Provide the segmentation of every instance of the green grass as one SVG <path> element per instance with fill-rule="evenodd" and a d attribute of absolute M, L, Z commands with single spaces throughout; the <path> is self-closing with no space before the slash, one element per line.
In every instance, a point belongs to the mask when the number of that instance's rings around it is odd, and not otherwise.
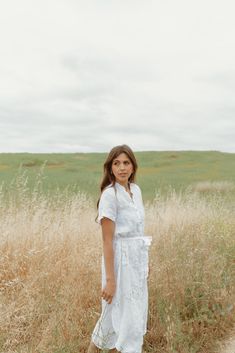
<path fill-rule="evenodd" d="M 142 189 L 143 197 L 144 201 L 152 201 L 157 192 L 166 193 L 170 186 L 177 191 L 183 190 L 190 185 L 202 181 L 235 181 L 235 154 L 216 151 L 145 151 L 143 152 L 135 152 L 139 168 L 138 169 L 136 181 Z M 7 186 L 15 176 L 20 166 L 25 170 L 28 176 L 28 185 L 30 189 L 34 184 L 34 180 L 41 167 L 45 164 L 44 173 L 43 191 L 48 191 L 53 193 L 57 188 L 63 189 L 68 188 L 76 192 L 80 190 L 85 192 L 95 200 L 99 197 L 99 186 L 103 172 L 103 164 L 108 153 L 53 153 L 49 154 L 27 153 L 2 153 L 0 156 L 0 185 L 3 180 Z M 235 199 L 235 191 L 226 196 L 231 199 Z"/>

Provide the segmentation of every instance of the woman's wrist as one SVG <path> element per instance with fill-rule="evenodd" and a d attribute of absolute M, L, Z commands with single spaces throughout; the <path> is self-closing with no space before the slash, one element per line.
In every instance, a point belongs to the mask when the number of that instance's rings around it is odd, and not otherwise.
<path fill-rule="evenodd" d="M 115 278 L 113 277 L 107 277 L 106 280 L 106 282 L 115 282 Z"/>

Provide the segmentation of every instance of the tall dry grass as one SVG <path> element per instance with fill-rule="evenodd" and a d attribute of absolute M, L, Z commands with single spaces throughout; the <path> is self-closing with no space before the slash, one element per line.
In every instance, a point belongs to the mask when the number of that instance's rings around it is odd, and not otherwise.
<path fill-rule="evenodd" d="M 10 188 L 2 186 L 0 196 L 0 352 L 39 353 L 86 353 L 90 336 L 101 310 L 101 266 L 102 240 L 100 226 L 94 222 L 96 214 L 95 202 L 82 193 L 74 194 L 58 191 L 51 198 L 42 193 L 42 173 L 38 178 L 31 193 L 27 187 L 27 177 L 24 173 L 17 176 Z M 176 352 L 184 353 L 211 352 L 217 339 L 226 334 L 234 321 L 234 287 L 235 225 L 234 210 L 225 204 L 222 197 L 218 195 L 208 201 L 192 191 L 179 194 L 170 189 L 167 198 L 157 194 L 153 203 L 146 203 L 146 233 L 154 236 L 150 252 L 149 305 L 148 332 L 145 337 L 145 351 L 149 353 Z"/>
<path fill-rule="evenodd" d="M 229 181 L 202 181 L 194 184 L 191 187 L 193 191 L 204 192 L 212 191 L 215 192 L 219 192 L 224 193 L 233 191 L 235 189 L 235 185 L 233 182 Z"/>
<path fill-rule="evenodd" d="M 166 199 L 156 198 L 155 203 L 148 206 L 147 215 L 147 230 L 154 235 L 154 245 L 151 253 L 152 273 L 150 283 L 150 319 L 149 323 L 150 331 L 149 336 L 158 348 L 154 352 L 162 352 L 166 348 L 166 352 L 209 352 L 214 349 L 217 339 L 221 338 L 234 323 L 235 273 L 235 227 L 234 208 L 225 204 L 222 197 L 216 194 L 209 199 L 204 199 L 197 193 L 187 192 L 183 194 L 176 194 L 173 190 Z"/>

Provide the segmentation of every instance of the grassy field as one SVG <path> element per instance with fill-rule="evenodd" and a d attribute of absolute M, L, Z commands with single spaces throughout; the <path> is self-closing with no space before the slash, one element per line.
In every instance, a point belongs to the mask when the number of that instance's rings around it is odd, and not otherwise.
<path fill-rule="evenodd" d="M 235 154 L 215 151 L 198 152 L 196 151 L 169 151 L 163 152 L 149 151 L 147 152 L 135 152 L 137 160 L 139 166 L 136 181 L 142 189 L 144 201 L 153 201 L 156 193 L 160 192 L 165 195 L 168 191 L 170 186 L 177 191 L 183 190 L 190 185 L 196 183 L 203 181 L 235 181 Z M 103 164 L 107 154 L 105 153 L 88 153 L 54 154 L 6 153 L 0 154 L 0 184 L 3 180 L 7 185 L 16 174 L 21 164 L 28 176 L 28 185 L 30 189 L 35 183 L 35 178 L 43 164 L 45 165 L 43 174 L 45 179 L 42 192 L 52 191 L 52 193 L 58 188 L 62 190 L 65 188 L 75 191 L 81 190 L 85 192 L 94 199 L 98 198 L 99 192 L 99 185 L 103 171 Z M 235 190 L 232 193 L 225 196 L 235 198 Z"/>
<path fill-rule="evenodd" d="M 3 183 L 0 192 L 0 353 L 86 353 L 91 333 L 100 314 L 101 265 L 102 241 L 100 226 L 95 223 L 97 190 L 101 176 L 104 154 L 47 155 L 48 164 L 40 171 L 45 155 L 9 155 L 1 154 L 1 176 Z M 142 152 L 137 155 L 140 167 L 137 181 L 143 190 L 146 214 L 145 233 L 154 236 L 150 252 L 149 301 L 148 331 L 145 337 L 144 349 L 148 353 L 211 353 L 216 349 L 218 340 L 226 336 L 235 322 L 235 262 L 235 236 L 234 155 L 215 152 Z M 54 196 L 48 198 L 47 190 Z M 19 163 L 22 163 L 22 170 L 18 170 Z M 168 158 L 170 164 L 163 166 Z M 52 161 L 58 163 L 54 169 Z M 77 171 L 68 171 L 69 167 Z M 153 167 L 156 173 L 151 173 Z"/>

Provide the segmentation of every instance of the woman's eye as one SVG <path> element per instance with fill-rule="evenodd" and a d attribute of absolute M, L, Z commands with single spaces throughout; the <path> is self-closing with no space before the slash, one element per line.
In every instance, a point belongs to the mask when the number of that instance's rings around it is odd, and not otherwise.
<path fill-rule="evenodd" d="M 130 162 L 129 161 L 125 161 L 124 164 L 130 164 Z M 115 162 L 112 164 L 116 165 L 120 163 L 119 162 Z"/>

